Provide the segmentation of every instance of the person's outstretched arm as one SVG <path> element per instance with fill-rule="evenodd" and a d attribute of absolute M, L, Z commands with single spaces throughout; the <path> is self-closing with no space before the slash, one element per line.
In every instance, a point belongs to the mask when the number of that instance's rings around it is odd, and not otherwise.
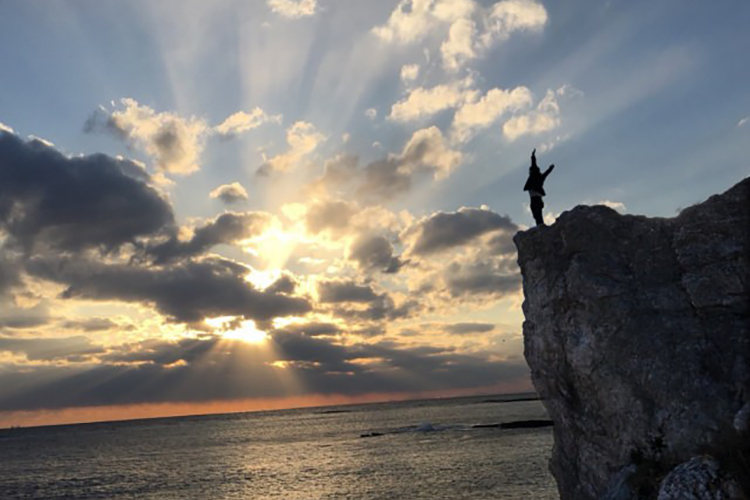
<path fill-rule="evenodd" d="M 555 167 L 554 163 L 553 165 L 552 163 L 547 170 L 543 173 L 543 177 L 546 178 L 552 171 Z"/>
<path fill-rule="evenodd" d="M 537 164 L 535 153 L 536 149 L 534 148 L 531 155 L 531 166 L 536 168 Z"/>

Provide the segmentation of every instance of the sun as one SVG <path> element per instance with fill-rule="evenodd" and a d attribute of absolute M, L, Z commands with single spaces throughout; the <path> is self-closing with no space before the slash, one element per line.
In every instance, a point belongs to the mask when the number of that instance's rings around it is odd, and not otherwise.
<path fill-rule="evenodd" d="M 222 338 L 233 340 L 237 340 L 252 344 L 260 344 L 266 342 L 268 338 L 267 333 L 257 328 L 255 322 L 251 320 L 241 320 L 232 316 L 226 316 L 228 317 L 209 318 L 205 320 L 205 323 L 219 331 Z"/>
<path fill-rule="evenodd" d="M 223 333 L 224 338 L 243 341 L 248 343 L 257 344 L 263 343 L 268 339 L 268 335 L 263 331 L 256 328 L 253 321 L 244 321 L 241 327 L 235 330 L 228 331 Z"/>

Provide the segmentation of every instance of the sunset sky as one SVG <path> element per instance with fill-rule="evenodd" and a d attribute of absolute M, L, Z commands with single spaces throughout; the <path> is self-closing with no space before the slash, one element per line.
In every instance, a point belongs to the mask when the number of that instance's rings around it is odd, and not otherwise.
<path fill-rule="evenodd" d="M 524 391 L 532 388 L 523 356 L 521 283 L 512 236 L 533 223 L 523 188 L 532 147 L 537 149 L 540 166 L 558 165 L 546 182 L 548 221 L 578 204 L 606 204 L 623 213 L 665 217 L 726 189 L 750 173 L 750 64 L 750 2 L 663 0 L 610 1 L 460 0 L 0 0 L 0 427 L 463 394 Z"/>

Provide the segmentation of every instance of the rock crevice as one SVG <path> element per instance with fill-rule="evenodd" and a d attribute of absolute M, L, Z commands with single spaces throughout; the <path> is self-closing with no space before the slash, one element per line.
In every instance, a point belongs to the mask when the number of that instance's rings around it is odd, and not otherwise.
<path fill-rule="evenodd" d="M 695 486 L 695 491 L 712 491 L 706 498 L 750 499 L 750 436 L 747 422 L 750 393 L 750 177 L 724 193 L 686 209 L 673 219 L 622 215 L 604 206 L 579 206 L 561 215 L 554 225 L 518 233 L 515 238 L 523 278 L 525 356 L 531 368 L 533 381 L 554 422 L 555 444 L 550 466 L 558 483 L 562 500 L 626 499 L 663 500 L 677 497 L 688 485 L 709 477 L 716 485 Z"/>

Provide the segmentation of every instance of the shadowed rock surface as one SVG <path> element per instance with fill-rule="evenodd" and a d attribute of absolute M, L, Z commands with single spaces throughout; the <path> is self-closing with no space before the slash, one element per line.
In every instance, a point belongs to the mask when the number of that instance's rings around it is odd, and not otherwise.
<path fill-rule="evenodd" d="M 750 294 L 750 177 L 725 192 L 687 209 L 670 219 L 623 215 L 603 206 L 579 206 L 561 215 L 553 226 L 519 232 L 514 239 L 523 276 L 525 356 L 532 370 L 532 379 L 554 423 L 555 444 L 550 464 L 563 500 L 708 498 L 725 499 L 750 498 L 750 432 Z"/>

